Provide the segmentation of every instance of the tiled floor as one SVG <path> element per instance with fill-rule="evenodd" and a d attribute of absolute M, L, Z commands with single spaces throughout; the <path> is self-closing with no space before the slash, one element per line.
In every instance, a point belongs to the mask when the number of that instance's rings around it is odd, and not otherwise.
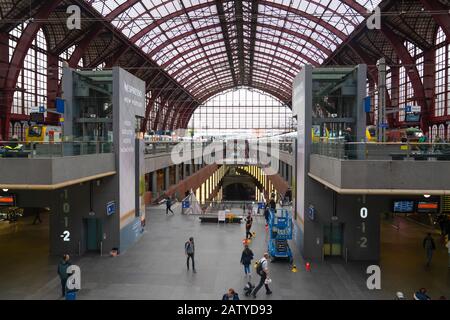
<path fill-rule="evenodd" d="M 241 293 L 246 281 L 242 267 L 239 263 L 244 235 L 244 225 L 201 224 L 196 216 L 181 216 L 179 206 L 175 206 L 175 216 L 166 216 L 162 208 L 149 208 L 147 230 L 141 240 L 126 252 L 117 257 L 84 256 L 73 261 L 82 269 L 82 288 L 77 299 L 219 299 L 230 286 Z M 299 254 L 294 255 L 298 273 L 291 272 L 288 263 L 280 261 L 270 264 L 273 295 L 267 296 L 262 288 L 256 299 L 392 299 L 398 290 L 403 291 L 408 297 L 419 287 L 426 286 L 431 296 L 436 298 L 443 294 L 450 296 L 449 272 L 446 253 L 440 246 L 432 266 L 428 271 L 423 268 L 424 253 L 421 247 L 421 240 L 425 231 L 422 227 L 402 220 L 399 232 L 384 222 L 382 228 L 382 291 L 369 291 L 366 286 L 365 264 L 356 263 L 345 264 L 340 262 L 313 263 L 311 273 L 305 270 L 304 263 Z M 59 282 L 56 276 L 56 258 L 47 256 L 48 228 L 45 223 L 40 226 L 31 226 L 26 218 L 16 226 L 0 225 L 0 299 L 59 299 Z M 261 256 L 267 246 L 263 218 L 256 218 L 254 225 L 256 237 L 250 246 L 257 257 Z M 195 236 L 197 275 L 185 269 L 184 243 L 191 236 Z M 259 280 L 254 275 L 252 282 Z"/>

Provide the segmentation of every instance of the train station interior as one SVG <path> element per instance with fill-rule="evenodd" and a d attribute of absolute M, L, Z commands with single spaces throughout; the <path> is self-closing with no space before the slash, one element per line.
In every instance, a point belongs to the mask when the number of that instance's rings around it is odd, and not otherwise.
<path fill-rule="evenodd" d="M 242 300 L 441 300 L 450 298 L 450 1 L 444 0 L 0 0 L 0 300 L 219 300 L 232 287 Z M 243 259 L 247 247 L 254 253 L 250 263 Z M 267 269 L 259 266 L 267 253 Z M 249 282 L 260 289 L 246 288 Z"/>

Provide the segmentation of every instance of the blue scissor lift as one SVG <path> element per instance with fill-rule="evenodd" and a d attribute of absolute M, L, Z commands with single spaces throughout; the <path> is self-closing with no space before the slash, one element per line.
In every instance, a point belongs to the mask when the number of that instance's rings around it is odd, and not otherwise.
<path fill-rule="evenodd" d="M 287 209 L 279 209 L 275 210 L 271 209 L 270 211 L 269 224 L 269 237 L 268 252 L 272 259 L 273 260 L 277 258 L 283 258 L 288 259 L 291 264 L 293 260 L 292 252 L 288 244 L 288 240 L 292 240 L 292 219 L 290 214 Z"/>

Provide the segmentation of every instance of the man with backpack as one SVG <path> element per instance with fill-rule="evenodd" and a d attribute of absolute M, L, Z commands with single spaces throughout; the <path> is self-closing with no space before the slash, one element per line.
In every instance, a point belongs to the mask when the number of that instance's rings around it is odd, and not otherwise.
<path fill-rule="evenodd" d="M 185 253 L 187 257 L 187 270 L 189 270 L 189 260 L 192 259 L 192 265 L 193 273 L 196 273 L 195 267 L 194 256 L 195 251 L 194 238 L 190 236 L 189 241 L 188 240 L 185 244 Z"/>
<path fill-rule="evenodd" d="M 258 261 L 256 271 L 259 276 L 260 274 L 260 281 L 258 285 L 254 290 L 252 294 L 252 295 L 255 299 L 257 293 L 261 288 L 264 284 L 266 290 L 266 294 L 268 295 L 273 294 L 268 285 L 268 283 L 272 281 L 270 281 L 269 276 L 268 263 L 269 255 L 268 253 L 264 253 L 263 258 L 262 258 Z"/>
<path fill-rule="evenodd" d="M 67 272 L 68 267 L 71 266 L 70 257 L 68 254 L 64 254 L 61 261 L 59 262 L 57 270 L 57 274 L 59 275 L 61 283 L 62 295 L 62 297 L 65 297 L 66 293 L 66 286 L 69 275 Z"/>

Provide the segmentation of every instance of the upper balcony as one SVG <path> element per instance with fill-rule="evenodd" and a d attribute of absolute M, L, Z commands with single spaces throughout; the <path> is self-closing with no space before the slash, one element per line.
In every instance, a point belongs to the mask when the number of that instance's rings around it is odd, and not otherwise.
<path fill-rule="evenodd" d="M 1 147 L 0 152 L 0 188 L 21 189 L 51 190 L 79 183 L 116 174 L 115 160 L 112 143 L 108 142 L 49 142 L 8 142 L 0 142 Z"/>
<path fill-rule="evenodd" d="M 170 142 L 158 141 L 145 143 L 145 152 L 146 172 L 151 172 L 179 163 L 175 158 L 186 151 L 190 154 L 182 161 L 197 160 L 211 161 L 218 164 L 239 165 L 260 165 L 267 162 L 267 157 L 273 157 L 273 160 L 280 160 L 293 166 L 295 161 L 293 141 L 272 143 L 269 143 L 259 149 L 259 145 L 249 142 L 245 143 L 243 139 L 240 144 L 233 144 L 232 141 L 196 142 Z"/>
<path fill-rule="evenodd" d="M 332 143 L 312 143 L 310 161 L 309 176 L 330 188 L 342 194 L 421 194 L 446 195 L 450 194 L 450 144 L 437 143 Z"/>

